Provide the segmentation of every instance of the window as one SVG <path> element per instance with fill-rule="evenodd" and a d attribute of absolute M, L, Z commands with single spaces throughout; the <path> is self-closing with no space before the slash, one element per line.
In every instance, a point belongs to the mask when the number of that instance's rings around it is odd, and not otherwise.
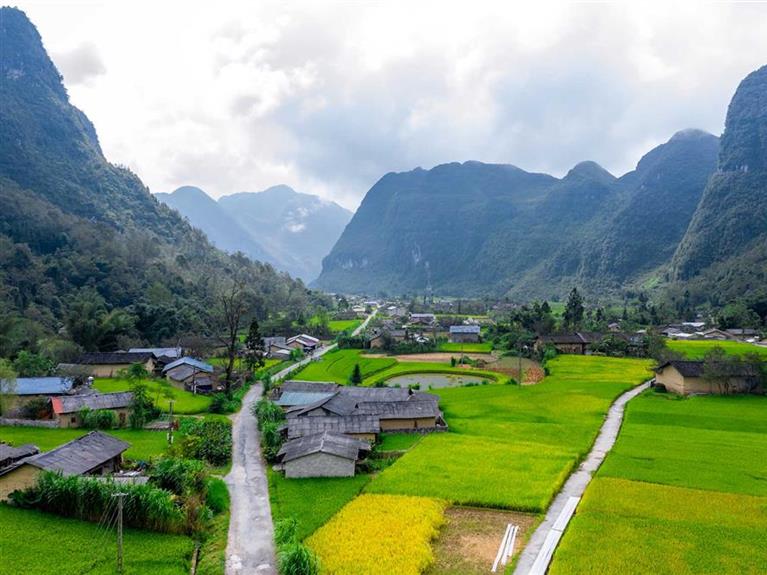
<path fill-rule="evenodd" d="M 77 419 L 76 416 L 72 416 L 70 419 L 70 423 L 76 423 Z"/>

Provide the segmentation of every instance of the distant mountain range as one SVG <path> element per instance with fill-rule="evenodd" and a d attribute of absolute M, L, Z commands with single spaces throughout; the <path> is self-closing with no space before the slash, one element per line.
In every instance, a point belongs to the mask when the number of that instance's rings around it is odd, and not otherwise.
<path fill-rule="evenodd" d="M 180 212 L 195 227 L 205 232 L 214 245 L 230 253 L 240 251 L 253 258 L 271 263 L 276 267 L 306 281 L 314 280 L 320 273 L 322 259 L 330 250 L 351 218 L 353 213 L 333 202 L 326 201 L 315 195 L 299 193 L 284 184 L 256 193 L 239 193 L 223 197 L 216 201 L 196 187 L 184 186 L 169 194 L 163 193 L 154 194 L 159 200 Z"/>
<path fill-rule="evenodd" d="M 376 293 L 428 292 L 452 295 L 505 294 L 523 299 L 531 297 L 562 298 L 573 285 L 587 292 L 616 295 L 629 288 L 678 290 L 689 284 L 701 299 L 721 305 L 724 298 L 750 297 L 767 289 L 767 66 L 745 78 L 732 100 L 723 139 L 698 130 L 683 130 L 645 155 L 634 170 L 617 179 L 594 162 L 579 163 L 563 178 L 525 171 L 514 166 L 465 162 L 384 175 L 368 192 L 353 219 L 323 262 L 323 270 L 315 285 L 325 290 Z"/>

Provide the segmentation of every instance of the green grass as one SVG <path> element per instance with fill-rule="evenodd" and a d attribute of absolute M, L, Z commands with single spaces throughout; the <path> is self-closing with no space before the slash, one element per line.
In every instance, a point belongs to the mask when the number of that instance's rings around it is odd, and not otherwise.
<path fill-rule="evenodd" d="M 492 342 L 472 343 L 456 343 L 444 342 L 439 345 L 438 350 L 442 352 L 471 353 L 488 353 L 492 351 Z"/>
<path fill-rule="evenodd" d="M 230 499 L 227 487 L 223 480 L 213 477 L 209 482 L 207 504 L 212 509 L 221 511 L 212 520 L 210 527 L 206 531 L 206 538 L 201 546 L 199 560 L 197 566 L 197 575 L 223 575 L 225 571 L 226 551 L 228 536 Z"/>
<path fill-rule="evenodd" d="M 549 573 L 556 575 L 655 574 L 662 575 L 733 574 L 731 575 L 767 573 L 767 547 L 764 536 L 767 519 L 767 498 L 671 487 L 626 480 L 599 477 L 592 482 L 556 553 Z"/>
<path fill-rule="evenodd" d="M 609 406 L 619 394 L 649 377 L 649 361 L 586 356 L 560 356 L 549 363 L 552 373 L 543 383 L 533 386 L 495 385 L 439 389 L 440 403 L 451 432 L 427 436 L 369 484 L 367 491 L 439 497 L 458 503 L 542 512 L 575 465 L 591 447 Z"/>
<path fill-rule="evenodd" d="M 555 556 L 551 574 L 632 573 L 691 574 L 704 573 L 731 574 L 767 572 L 767 546 L 763 537 L 767 518 L 767 403 L 767 398 L 751 396 L 706 396 L 687 398 L 648 392 L 630 402 L 619 439 L 586 492 L 584 499 Z"/>
<path fill-rule="evenodd" d="M 695 340 L 688 341 L 682 340 L 667 340 L 667 345 L 671 350 L 679 352 L 683 354 L 690 359 L 703 359 L 706 353 L 711 349 L 715 347 L 720 347 L 727 353 L 733 355 L 744 355 L 750 353 L 755 353 L 767 358 L 767 347 L 763 346 L 759 346 L 743 342 L 729 341 Z"/>
<path fill-rule="evenodd" d="M 328 322 L 328 326 L 331 331 L 335 333 L 338 333 L 346 331 L 350 332 L 357 328 L 362 322 L 362 320 L 357 319 L 355 320 L 333 320 Z"/>
<path fill-rule="evenodd" d="M 345 504 L 358 495 L 370 478 L 368 475 L 358 475 L 346 478 L 324 478 L 286 479 L 282 474 L 268 469 L 268 475 L 271 509 L 274 522 L 291 517 L 297 519 L 297 536 L 302 540 L 307 537 L 339 511 Z"/>
<path fill-rule="evenodd" d="M 80 429 L 71 429 L 19 427 L 0 426 L 0 441 L 9 443 L 15 446 L 27 443 L 31 443 L 37 446 L 42 451 L 48 451 L 64 443 L 88 433 L 88 430 Z M 152 457 L 163 454 L 167 446 L 166 434 L 162 432 L 138 430 L 119 429 L 106 432 L 130 443 L 131 447 L 125 452 L 125 458 L 132 460 L 148 460 Z"/>
<path fill-rule="evenodd" d="M 172 398 L 174 402 L 174 414 L 193 414 L 202 413 L 207 411 L 211 401 L 209 396 L 195 394 L 173 386 L 164 379 L 151 379 L 143 381 L 147 386 L 149 392 L 156 405 L 166 413 L 169 409 L 169 403 Z M 94 383 L 94 387 L 99 391 L 106 393 L 125 391 L 130 391 L 132 381 L 126 379 L 116 378 L 97 378 Z"/>
<path fill-rule="evenodd" d="M 379 451 L 404 451 L 409 449 L 418 443 L 424 436 L 417 433 L 385 433 L 380 436 L 380 443 L 378 447 Z"/>
<path fill-rule="evenodd" d="M 376 372 L 370 376 L 365 376 L 364 385 L 374 385 L 392 378 L 399 375 L 404 375 L 424 373 L 440 373 L 469 375 L 484 378 L 491 382 L 498 381 L 502 376 L 497 373 L 483 370 L 452 367 L 448 364 L 442 363 L 420 362 L 400 361 L 381 371 Z"/>
<path fill-rule="evenodd" d="M 294 379 L 313 381 L 331 381 L 347 385 L 355 364 L 359 364 L 364 379 L 397 364 L 396 360 L 392 358 L 373 358 L 367 357 L 358 350 L 338 350 L 327 353 L 318 361 L 311 362 L 299 372 L 292 375 Z"/>
<path fill-rule="evenodd" d="M 5 505 L 0 506 L 0 575 L 48 575 L 52 573 L 59 575 L 110 575 L 115 573 L 116 557 L 116 536 L 114 531 L 106 532 L 96 524 L 65 518 L 30 510 L 15 509 Z M 126 529 L 124 535 L 124 552 L 125 572 L 129 574 L 188 575 L 191 556 L 194 544 L 189 537 Z"/>

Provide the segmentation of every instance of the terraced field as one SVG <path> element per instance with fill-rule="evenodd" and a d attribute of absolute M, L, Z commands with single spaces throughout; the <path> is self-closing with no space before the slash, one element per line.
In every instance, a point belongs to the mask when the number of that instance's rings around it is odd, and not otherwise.
<path fill-rule="evenodd" d="M 759 346 L 748 343 L 732 341 L 721 341 L 699 340 L 686 341 L 684 340 L 668 340 L 667 344 L 670 349 L 684 354 L 688 359 L 702 359 L 709 350 L 715 347 L 721 347 L 726 353 L 734 355 L 743 355 L 751 353 L 755 353 L 767 358 L 767 346 Z"/>

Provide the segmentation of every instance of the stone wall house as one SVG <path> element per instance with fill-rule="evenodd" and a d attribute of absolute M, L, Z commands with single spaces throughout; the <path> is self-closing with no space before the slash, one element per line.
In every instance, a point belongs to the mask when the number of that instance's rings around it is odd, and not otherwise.
<path fill-rule="evenodd" d="M 119 426 L 125 426 L 128 422 L 130 416 L 133 393 L 129 392 L 118 392 L 105 394 L 95 393 L 79 395 L 64 396 L 50 399 L 54 419 L 58 421 L 58 426 L 64 428 L 82 426 L 81 411 L 86 408 L 92 410 L 108 410 L 114 412 Z"/>
<path fill-rule="evenodd" d="M 753 366 L 743 365 L 741 371 L 732 375 L 729 379 L 727 388 L 717 382 L 705 378 L 705 363 L 701 361 L 695 361 L 671 360 L 655 368 L 655 382 L 662 385 L 669 391 L 682 395 L 737 393 L 745 393 L 753 391 L 758 377 Z"/>
<path fill-rule="evenodd" d="M 286 442 L 278 454 L 277 459 L 281 464 L 287 478 L 326 477 L 349 477 L 354 476 L 357 462 L 370 451 L 370 443 L 341 434 L 326 432 L 306 436 Z"/>
<path fill-rule="evenodd" d="M 449 328 L 449 341 L 452 343 L 479 343 L 481 339 L 480 335 L 481 329 L 479 325 L 451 325 Z"/>
<path fill-rule="evenodd" d="M 76 363 L 88 372 L 93 377 L 115 377 L 122 371 L 134 364 L 140 364 L 150 373 L 154 372 L 156 356 L 151 352 L 97 352 L 83 354 Z"/>

